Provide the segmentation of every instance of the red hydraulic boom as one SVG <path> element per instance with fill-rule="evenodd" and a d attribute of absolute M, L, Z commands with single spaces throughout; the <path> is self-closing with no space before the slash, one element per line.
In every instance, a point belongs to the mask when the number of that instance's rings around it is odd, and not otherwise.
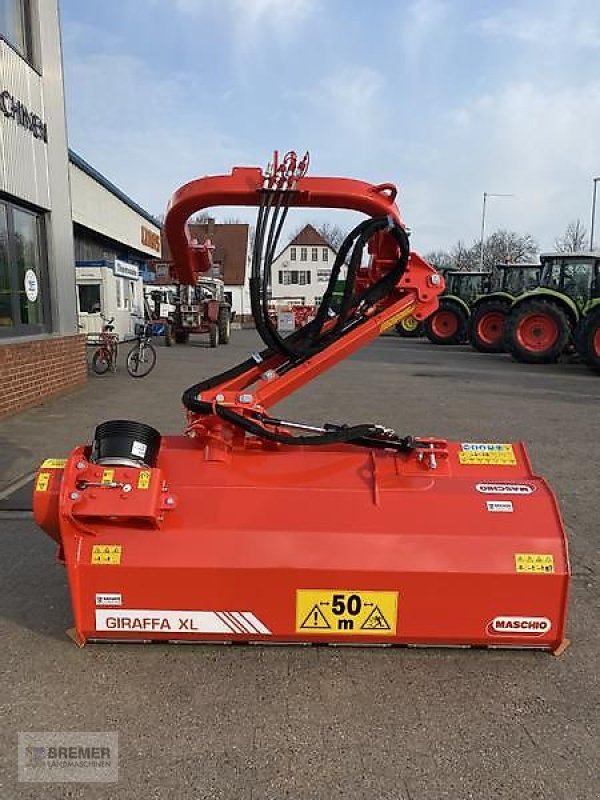
<path fill-rule="evenodd" d="M 349 178 L 307 177 L 308 158 L 289 153 L 266 169 L 236 167 L 229 175 L 200 178 L 178 189 L 169 205 L 164 226 L 180 282 L 191 283 L 210 266 L 210 251 L 191 242 L 185 225 L 192 214 L 212 206 L 256 206 L 258 210 L 250 286 L 253 315 L 265 347 L 234 368 L 193 385 L 182 395 L 188 421 L 184 436 L 163 436 L 145 424 L 114 419 L 97 427 L 92 445 L 78 446 L 66 461 L 48 459 L 39 469 L 34 492 L 34 512 L 39 525 L 56 540 L 69 577 L 77 643 L 93 640 L 239 641 L 535 647 L 558 652 L 564 645 L 569 569 L 565 535 L 554 495 L 544 480 L 534 474 L 523 443 L 450 441 L 402 434 L 377 424 L 305 423 L 272 416 L 272 406 L 409 315 L 420 321 L 436 310 L 444 279 L 410 248 L 392 184 L 373 185 Z M 290 207 L 351 209 L 367 215 L 341 245 L 315 319 L 284 338 L 268 315 L 271 264 Z M 334 286 L 346 276 L 341 301 L 334 300 Z"/>

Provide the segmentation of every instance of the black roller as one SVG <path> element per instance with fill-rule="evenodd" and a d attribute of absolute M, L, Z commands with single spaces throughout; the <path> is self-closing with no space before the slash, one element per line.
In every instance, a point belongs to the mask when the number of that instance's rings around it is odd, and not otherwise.
<path fill-rule="evenodd" d="M 143 466 L 155 467 L 161 442 L 161 434 L 152 427 L 140 422 L 121 420 L 112 420 L 100 424 L 96 429 L 93 443 L 92 460 L 97 463 L 104 464 Z"/>

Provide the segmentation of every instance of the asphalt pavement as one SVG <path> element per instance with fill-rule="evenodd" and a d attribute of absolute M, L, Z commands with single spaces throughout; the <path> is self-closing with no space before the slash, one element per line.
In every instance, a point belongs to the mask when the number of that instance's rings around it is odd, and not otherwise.
<path fill-rule="evenodd" d="M 181 394 L 186 386 L 237 362 L 259 346 L 253 331 L 234 331 L 231 344 L 212 351 L 202 339 L 170 349 L 159 346 L 157 369 L 146 379 L 132 380 L 122 367 L 115 375 L 92 376 L 84 389 L 0 422 L 0 577 L 2 652 L 0 791 L 1 798 L 241 798 L 245 800 L 329 798 L 392 800 L 517 800 L 590 800 L 600 797 L 598 758 L 600 706 L 598 505 L 600 476 L 600 379 L 580 364 L 567 363 L 537 368 L 513 363 L 507 356 L 483 356 L 467 347 L 441 348 L 422 341 L 383 337 L 278 405 L 277 414 L 310 422 L 382 422 L 402 433 L 471 441 L 526 441 L 536 471 L 545 476 L 556 491 L 569 535 L 573 571 L 568 629 L 572 644 L 561 657 L 529 651 L 451 649 L 137 645 L 91 645 L 79 650 L 65 634 L 72 620 L 64 569 L 54 562 L 54 543 L 37 529 L 27 511 L 28 482 L 41 459 L 66 456 L 75 444 L 90 441 L 96 424 L 110 418 L 136 418 L 171 434 L 183 429 Z M 17 731 L 119 731 L 120 781 L 115 784 L 26 784 L 17 782 Z"/>

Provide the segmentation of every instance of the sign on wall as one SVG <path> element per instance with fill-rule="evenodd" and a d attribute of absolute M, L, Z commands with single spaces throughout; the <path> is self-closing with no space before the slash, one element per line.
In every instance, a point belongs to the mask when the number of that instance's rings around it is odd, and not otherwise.
<path fill-rule="evenodd" d="M 134 280 L 137 280 L 139 276 L 139 270 L 138 266 L 130 263 L 115 259 L 114 266 L 114 275 L 127 278 Z"/>
<path fill-rule="evenodd" d="M 141 227 L 141 244 L 153 250 L 159 254 L 161 250 L 161 240 L 159 234 L 143 225 Z"/>
<path fill-rule="evenodd" d="M 48 139 L 47 130 L 47 126 L 38 115 L 29 111 L 21 101 L 11 94 L 8 90 L 4 89 L 0 94 L 0 108 L 5 118 L 14 119 L 17 124 L 30 132 L 34 138 L 42 140 L 47 143 Z"/>

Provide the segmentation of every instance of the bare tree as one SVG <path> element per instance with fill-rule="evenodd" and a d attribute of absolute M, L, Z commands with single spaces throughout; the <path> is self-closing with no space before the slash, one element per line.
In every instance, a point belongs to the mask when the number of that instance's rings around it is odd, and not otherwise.
<path fill-rule="evenodd" d="M 579 218 L 569 223 L 563 236 L 555 239 L 554 244 L 558 252 L 577 252 L 585 249 L 585 245 L 588 235 L 587 230 Z"/>
<path fill-rule="evenodd" d="M 424 260 L 439 270 L 446 270 L 454 268 L 454 260 L 451 254 L 443 250 L 435 250 L 437 251 L 432 251 L 424 255 Z"/>
<path fill-rule="evenodd" d="M 499 263 L 529 263 L 534 262 L 539 251 L 537 243 L 530 234 L 520 234 L 513 231 L 499 230 L 491 234 L 486 240 L 484 246 L 484 269 L 489 270 Z M 474 248 L 480 248 L 477 243 Z"/>
<path fill-rule="evenodd" d="M 315 226 L 316 229 L 323 238 L 327 241 L 331 248 L 337 252 L 348 234 L 348 231 L 335 223 L 324 223 Z"/>
<path fill-rule="evenodd" d="M 478 253 L 475 249 L 476 245 L 474 244 L 468 248 L 463 241 L 459 240 L 452 250 L 450 256 L 453 263 L 453 268 L 460 271 L 467 270 L 472 270 L 478 268 Z"/>

